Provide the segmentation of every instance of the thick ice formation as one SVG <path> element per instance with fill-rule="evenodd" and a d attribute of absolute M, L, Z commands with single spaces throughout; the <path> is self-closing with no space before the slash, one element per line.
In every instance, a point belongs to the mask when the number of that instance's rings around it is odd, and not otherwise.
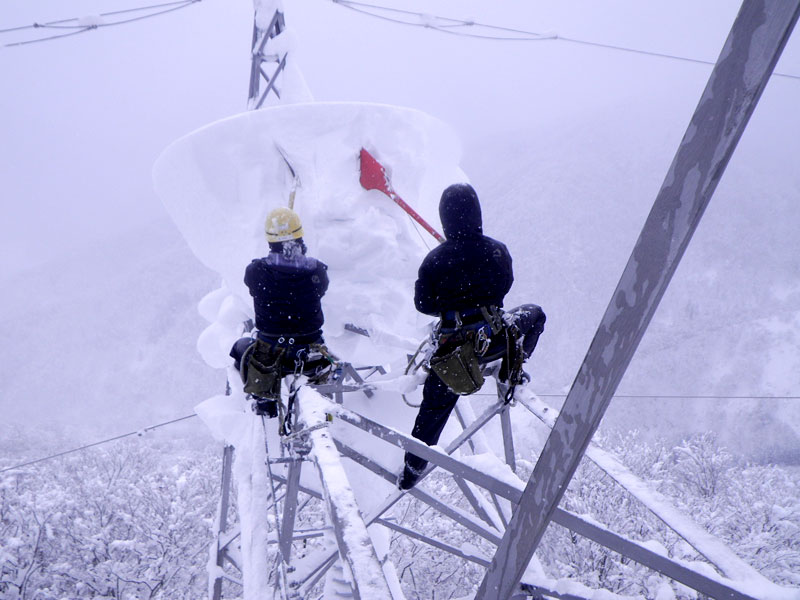
<path fill-rule="evenodd" d="M 453 182 L 467 180 L 458 165 L 460 151 L 454 136 L 444 124 L 418 111 L 379 105 L 319 103 L 281 106 L 242 114 L 212 124 L 178 140 L 165 150 L 153 169 L 156 191 L 199 260 L 222 276 L 223 288 L 202 301 L 202 314 L 213 323 L 199 339 L 199 349 L 210 366 L 219 368 L 231 363 L 227 352 L 238 334 L 238 323 L 252 315 L 252 302 L 242 280 L 245 266 L 268 251 L 263 232 L 264 219 L 271 209 L 287 204 L 293 179 L 278 149 L 282 149 L 300 180 L 293 206 L 303 221 L 309 253 L 329 265 L 330 287 L 322 305 L 326 315 L 325 336 L 332 350 L 353 362 L 386 362 L 386 341 L 398 347 L 393 354 L 402 356 L 420 336 L 421 326 L 428 321 L 415 313 L 412 298 L 416 270 L 427 249 L 437 243 L 395 204 L 379 191 L 364 191 L 359 182 L 359 151 L 364 146 L 388 169 L 394 190 L 428 221 L 438 227 L 437 205 L 442 189 Z M 383 336 L 380 345 L 343 329 L 349 321 Z"/>

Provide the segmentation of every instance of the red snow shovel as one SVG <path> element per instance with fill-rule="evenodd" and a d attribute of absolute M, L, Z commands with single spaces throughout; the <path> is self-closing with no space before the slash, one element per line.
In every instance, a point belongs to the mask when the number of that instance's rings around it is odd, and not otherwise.
<path fill-rule="evenodd" d="M 360 152 L 360 169 L 361 171 L 360 182 L 363 188 L 367 190 L 378 190 L 385 194 L 397 204 L 427 231 L 441 243 L 445 241 L 444 237 L 442 236 L 434 229 L 412 208 L 400 197 L 396 193 L 392 188 L 385 169 L 367 150 L 362 148 Z"/>

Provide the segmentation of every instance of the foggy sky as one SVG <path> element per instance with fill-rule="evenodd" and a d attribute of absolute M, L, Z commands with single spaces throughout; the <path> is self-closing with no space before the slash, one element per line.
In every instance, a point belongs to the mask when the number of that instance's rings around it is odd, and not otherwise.
<path fill-rule="evenodd" d="M 165 16 L 44 43 L 0 49 L 0 67 L 5 85 L 0 100 L 4 137 L 0 155 L 4 218 L 0 227 L 0 267 L 5 275 L 86 244 L 87 239 L 112 238 L 117 232 L 166 215 L 151 190 L 149 173 L 153 160 L 170 141 L 202 125 L 245 109 L 252 6 L 249 0 L 208 0 Z M 551 41 L 528 42 L 468 41 L 428 30 L 382 22 L 322 0 L 287 0 L 287 22 L 298 38 L 297 61 L 316 99 L 371 101 L 416 107 L 450 122 L 467 142 L 489 132 L 513 129 L 586 106 L 587 112 L 619 99 L 621 93 L 634 96 L 647 87 L 647 81 L 620 81 L 619 66 L 627 61 L 652 61 L 654 68 L 681 69 L 703 81 L 710 67 Z M 591 2 L 493 2 L 444 0 L 436 2 L 404 2 L 402 8 L 531 30 L 714 61 L 736 12 L 735 2 L 608 2 L 599 17 Z M 138 5 L 129 1 L 6 0 L 0 10 L 0 28 L 123 9 Z M 794 36 L 778 69 L 790 71 L 800 63 L 800 44 Z M 59 30 L 31 30 L 0 36 L 1 43 L 30 39 Z M 597 57 L 608 59 L 607 68 L 597 68 Z M 590 59 L 593 69 L 580 69 Z M 502 111 L 486 109 L 501 104 Z"/>
<path fill-rule="evenodd" d="M 174 306 L 190 306 L 215 284 L 215 276 L 198 268 L 152 190 L 150 169 L 163 148 L 181 135 L 246 108 L 252 17 L 251 0 L 205 0 L 173 14 L 54 41 L 0 50 L 2 143 L 0 153 L 3 217 L 0 226 L 0 308 L 7 321 L 25 315 L 13 330 L 20 337 L 34 331 L 35 339 L 3 339 L 3 357 L 30 349 L 20 360 L 37 356 L 43 335 L 75 336 L 75 329 L 86 329 L 68 350 L 94 359 L 113 340 L 142 342 L 143 332 L 131 332 L 124 311 L 148 299 L 137 298 L 137 275 L 164 292 L 136 316 L 166 334 L 167 348 L 135 348 L 135 367 L 158 388 L 158 364 L 169 350 L 194 359 L 182 376 L 219 389 L 218 375 L 198 361 L 193 344 L 203 325 L 192 309 L 173 315 Z M 464 141 L 466 174 L 496 194 L 530 195 L 536 202 L 536 232 L 572 232 L 574 240 L 545 237 L 536 241 L 536 272 L 519 270 L 509 302 L 537 300 L 554 313 L 540 355 L 551 383 L 568 384 L 603 308 L 589 310 L 578 302 L 596 297 L 603 306 L 631 248 L 624 232 L 637 231 L 711 72 L 711 66 L 552 40 L 517 42 L 468 39 L 377 20 L 323 0 L 285 0 L 287 22 L 297 39 L 294 57 L 316 99 L 377 102 L 418 108 L 451 124 Z M 538 32 L 715 61 L 739 6 L 730 0 L 641 2 L 633 0 L 559 2 L 443 0 L 435 2 L 402 2 L 404 8 Z M 717 193 L 754 180 L 759 193 L 743 215 L 759 214 L 786 229 L 789 225 L 771 201 L 773 180 L 786 192 L 800 134 L 800 80 L 772 78 L 731 165 L 773 163 L 768 170 L 727 173 Z M 86 364 L 72 370 L 75 387 L 41 392 L 23 383 L 2 381 L 2 406 L 37 415 L 64 414 L 87 393 L 111 385 L 114 373 L 107 365 Z M 134 7 L 130 1 L 6 0 L 0 10 L 0 28 Z M 705 220 L 721 222 L 723 235 L 701 226 L 699 243 L 721 237 L 734 262 L 769 249 L 748 247 L 746 218 L 725 221 L 726 206 L 712 202 Z M 517 261 L 528 238 L 526 216 L 509 218 L 487 210 L 488 230 L 502 233 Z M 147 395 L 149 388 L 124 390 L 131 403 L 155 411 L 143 422 L 175 416 L 175 406 Z M 674 383 L 667 368 L 637 375 L 688 392 L 699 390 L 700 375 Z M 622 181 L 641 203 L 612 214 L 603 211 Z M 800 75 L 800 35 L 796 32 L 776 70 Z M 559 204 L 573 190 L 586 196 L 584 214 L 564 215 Z M 723 305 L 736 318 L 736 287 L 720 300 L 698 301 L 699 308 Z M 654 354 L 667 337 L 648 335 L 638 355 Z M 159 255 L 165 247 L 175 256 L 179 271 L 166 273 Z M 39 30 L 0 35 L 0 44 L 40 36 Z M 683 319 L 682 307 L 667 293 L 662 311 Z M 613 155 L 615 162 L 607 172 L 591 171 L 594 164 Z M 655 319 L 652 329 L 671 335 L 672 323 Z M 529 162 L 505 161 L 497 158 L 514 151 Z M 28 278 L 28 269 L 46 263 L 49 271 Z M 140 235 L 141 225 L 154 223 L 157 235 Z M 561 286 L 562 272 L 584 276 Z M 603 281 L 594 279 L 598 257 L 603 263 Z M 791 379 L 777 373 L 773 392 Z M 588 190 L 578 185 L 583 180 L 606 186 Z M 182 405 L 188 409 L 203 397 L 185 398 Z M 630 165 L 647 164 L 646 172 L 630 172 Z M 693 340 L 697 355 L 706 351 L 701 340 Z M 63 339 L 54 340 L 51 351 L 63 349 Z M 531 165 L 528 172 L 513 172 L 518 164 Z M 38 327 L 25 329 L 32 314 Z M 191 271 L 191 286 L 180 278 Z M 170 390 L 183 384 L 173 377 Z M 676 277 L 678 291 L 685 268 Z"/>

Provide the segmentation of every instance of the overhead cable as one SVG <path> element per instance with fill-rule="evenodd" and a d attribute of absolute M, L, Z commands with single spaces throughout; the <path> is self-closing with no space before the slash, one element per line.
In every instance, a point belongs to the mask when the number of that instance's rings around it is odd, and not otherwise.
<path fill-rule="evenodd" d="M 648 394 L 644 395 L 640 394 L 615 394 L 612 398 L 629 399 L 674 399 L 701 400 L 706 399 L 729 400 L 800 400 L 800 396 L 779 396 L 757 395 L 691 395 L 669 394 Z M 541 397 L 563 398 L 567 397 L 567 393 L 536 393 L 536 396 Z M 494 396 L 497 394 L 489 393 L 479 393 L 474 395 L 490 396 Z"/>
<path fill-rule="evenodd" d="M 178 418 L 142 429 L 127 433 L 72 449 L 9 467 L 0 469 L 0 473 L 2 473 L 38 463 L 76 452 L 131 436 L 141 436 L 148 432 L 159 428 L 195 417 L 196 413 Z"/>
<path fill-rule="evenodd" d="M 5 44 L 8 47 L 25 45 L 52 40 L 75 35 L 101 28 L 117 25 L 126 24 L 159 16 L 185 8 L 203 0 L 177 0 L 175 1 L 102 13 L 96 16 L 101 18 L 116 17 L 127 14 L 141 12 L 147 12 L 147 14 L 111 21 L 91 22 L 93 17 L 76 17 L 40 23 L 36 21 L 32 24 L 4 29 L 0 29 L 0 34 L 31 29 L 72 29 L 69 33 L 57 34 L 45 37 Z"/>
<path fill-rule="evenodd" d="M 350 0 L 330 0 L 334 3 L 357 12 L 376 18 L 399 24 L 426 28 L 453 35 L 486 39 L 510 41 L 534 41 L 550 39 L 554 39 L 554 34 L 545 34 L 493 25 L 484 24 L 474 21 L 433 15 L 389 7 L 376 5 Z M 485 29 L 520 34 L 516 36 L 503 36 L 475 34 L 455 29 L 460 27 L 485 28 Z M 387 13 L 414 17 L 414 20 L 406 20 L 402 18 L 390 16 L 371 11 L 382 11 Z"/>
<path fill-rule="evenodd" d="M 330 0 L 335 4 L 372 17 L 400 24 L 435 30 L 439 32 L 467 37 L 505 41 L 540 41 L 549 40 L 567 42 L 656 57 L 715 66 L 715 61 L 706 60 L 597 42 L 562 36 L 555 33 L 541 33 L 481 23 L 475 21 L 446 17 L 376 5 L 350 0 Z M 486 29 L 519 34 L 518 36 L 484 35 L 469 33 L 459 28 L 469 27 L 478 27 Z M 800 80 L 800 75 L 773 72 L 773 76 Z M 387 13 L 414 17 L 413 21 L 373 11 L 382 11 Z"/>

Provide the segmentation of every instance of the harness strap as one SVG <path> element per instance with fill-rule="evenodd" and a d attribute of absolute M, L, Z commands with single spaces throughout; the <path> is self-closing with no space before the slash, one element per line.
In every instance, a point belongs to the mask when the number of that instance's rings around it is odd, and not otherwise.
<path fill-rule="evenodd" d="M 522 349 L 520 330 L 515 324 L 507 325 L 506 332 L 507 351 L 501 366 L 500 375 L 502 379 L 504 370 L 508 387 L 503 401 L 507 404 L 513 401 L 516 387 L 522 382 L 522 368 L 524 361 L 524 352 Z"/>
<path fill-rule="evenodd" d="M 497 335 L 503 328 L 504 323 L 502 317 L 502 312 L 497 306 L 491 306 L 487 307 L 483 306 L 480 309 L 486 321 L 490 324 L 493 335 Z"/>
<path fill-rule="evenodd" d="M 315 343 L 309 344 L 309 350 L 318 352 L 328 361 L 333 364 L 339 362 L 339 358 L 329 351 L 329 349 L 323 344 Z"/>

